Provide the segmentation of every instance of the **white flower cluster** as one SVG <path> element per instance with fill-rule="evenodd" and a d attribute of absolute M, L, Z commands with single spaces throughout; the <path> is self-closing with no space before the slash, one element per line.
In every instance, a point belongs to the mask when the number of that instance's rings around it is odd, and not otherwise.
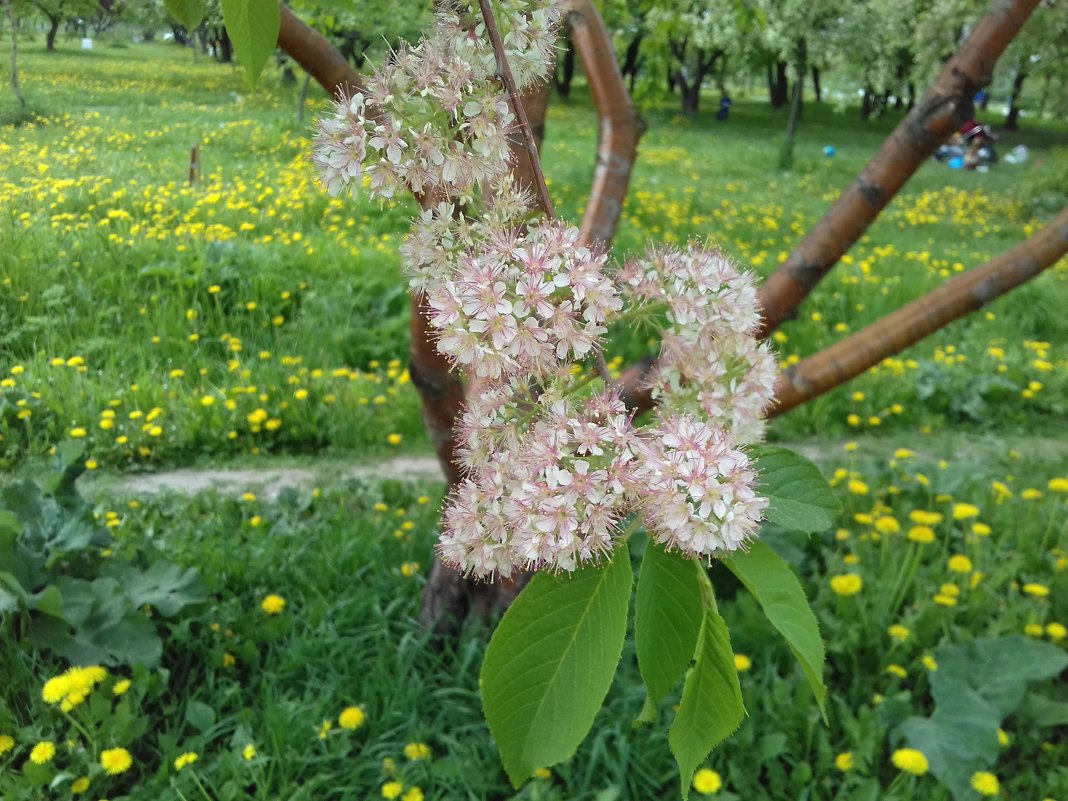
<path fill-rule="evenodd" d="M 362 93 L 339 102 L 335 116 L 320 122 L 315 159 L 331 194 L 363 186 L 385 199 L 401 188 L 440 199 L 419 215 L 402 249 L 414 291 L 425 292 L 439 350 L 468 374 L 467 409 L 458 427 L 459 456 L 466 473 L 445 509 L 439 552 L 444 562 L 476 577 L 508 576 L 521 569 L 570 570 L 611 550 L 627 517 L 636 515 L 656 542 L 689 554 L 710 557 L 736 549 L 755 533 L 767 502 L 753 491 L 756 476 L 743 447 L 763 436 L 762 414 L 771 398 L 776 366 L 770 350 L 754 339 L 758 316 L 754 283 L 719 252 L 695 245 L 685 251 L 655 250 L 611 274 L 606 255 L 581 243 L 577 230 L 553 220 L 531 221 L 532 197 L 510 177 L 508 141 L 514 121 L 508 98 L 494 79 L 496 62 L 471 2 L 461 2 L 459 14 L 440 14 L 433 37 L 398 53 Z M 631 312 L 667 320 L 658 368 L 651 380 L 659 405 L 651 424 L 638 428 L 604 375 L 597 378 L 577 363 L 600 352 L 607 327 Z M 498 0 L 507 55 L 519 86 L 544 77 L 549 67 L 562 5 L 559 1 Z"/>

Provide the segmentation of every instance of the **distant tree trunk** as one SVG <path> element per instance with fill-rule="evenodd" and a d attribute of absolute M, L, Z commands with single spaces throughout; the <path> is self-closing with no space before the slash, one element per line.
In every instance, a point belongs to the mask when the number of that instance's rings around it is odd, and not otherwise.
<path fill-rule="evenodd" d="M 907 85 L 907 108 L 910 112 L 914 108 L 916 100 L 916 84 L 910 81 Z"/>
<path fill-rule="evenodd" d="M 61 17 L 48 14 L 49 24 L 50 26 L 46 36 L 46 51 L 53 52 L 55 48 L 55 43 L 61 21 Z"/>
<path fill-rule="evenodd" d="M 822 102 L 821 82 L 820 68 L 814 65 L 811 70 L 814 90 L 815 100 L 818 104 Z"/>
<path fill-rule="evenodd" d="M 553 73 L 553 80 L 556 90 L 561 97 L 565 98 L 569 97 L 575 70 L 575 50 L 570 38 L 569 30 L 565 28 L 564 35 L 564 50 L 557 66 Z"/>
<path fill-rule="evenodd" d="M 175 45 L 185 46 L 189 44 L 190 38 L 188 33 L 184 26 L 172 23 L 171 28 Z"/>
<path fill-rule="evenodd" d="M 2 0 L 5 13 L 11 28 L 11 82 L 13 91 L 19 103 L 20 107 L 25 107 L 25 101 L 20 88 L 17 63 L 17 24 L 10 4 L 10 0 Z"/>
<path fill-rule="evenodd" d="M 769 97 L 772 108 L 782 108 L 788 101 L 789 97 L 788 64 L 784 61 L 776 61 L 774 74 L 772 74 L 770 65 L 768 69 L 769 83 Z"/>
<path fill-rule="evenodd" d="M 1017 72 L 1013 82 L 1012 91 L 1010 95 L 1008 111 L 1005 122 L 1005 130 L 1018 130 L 1018 119 L 1020 111 L 1019 100 L 1022 89 L 1027 76 L 1027 72 L 1020 68 Z"/>
<path fill-rule="evenodd" d="M 865 86 L 863 92 L 860 112 L 862 119 L 868 120 L 872 114 L 874 106 L 874 100 L 873 91 L 870 86 Z"/>
<path fill-rule="evenodd" d="M 793 165 L 793 158 L 796 130 L 802 112 L 803 90 L 807 68 L 807 42 L 803 38 L 798 41 L 796 52 L 796 76 L 792 93 L 785 141 L 780 160 L 780 169 L 790 169 Z"/>
<path fill-rule="evenodd" d="M 625 53 L 624 62 L 621 68 L 621 75 L 629 77 L 629 84 L 631 93 L 633 93 L 636 79 L 639 69 L 639 54 L 642 36 L 638 34 L 628 45 Z"/>
<path fill-rule="evenodd" d="M 232 63 L 233 59 L 233 55 L 232 42 L 225 28 L 222 28 L 221 33 L 217 35 L 216 40 L 217 44 L 216 51 L 216 56 L 221 63 Z"/>
<path fill-rule="evenodd" d="M 306 73 L 299 97 L 298 108 L 298 122 L 303 122 L 307 97 L 312 77 L 311 73 Z"/>
<path fill-rule="evenodd" d="M 701 84 L 699 77 L 692 80 L 688 80 L 681 72 L 677 73 L 676 81 L 680 89 L 681 101 L 681 110 L 683 114 L 689 115 L 693 115 L 697 113 L 699 106 Z"/>

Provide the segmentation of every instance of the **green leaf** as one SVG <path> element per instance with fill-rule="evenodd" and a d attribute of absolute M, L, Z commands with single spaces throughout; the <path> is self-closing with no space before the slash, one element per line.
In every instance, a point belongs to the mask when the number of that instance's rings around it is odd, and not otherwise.
<path fill-rule="evenodd" d="M 103 575 L 117 579 L 134 606 L 139 607 L 146 605 L 153 607 L 166 617 L 173 617 L 187 605 L 205 602 L 207 593 L 198 571 L 193 568 L 183 569 L 175 564 L 164 561 L 156 561 L 144 572 L 129 564 L 111 563 L 103 570 Z"/>
<path fill-rule="evenodd" d="M 637 591 L 635 626 L 635 640 L 639 669 L 651 702 L 655 704 L 675 686 L 691 662 L 695 651 L 703 613 L 700 590 L 693 561 L 678 554 L 669 553 L 650 541 L 643 556 Z"/>
<path fill-rule="evenodd" d="M 769 622 L 783 636 L 801 667 L 823 716 L 826 721 L 826 689 L 822 679 L 825 651 L 817 620 L 799 581 L 789 565 L 768 546 L 760 542 L 753 542 L 747 552 L 737 552 L 723 562 L 754 597 L 761 606 Z"/>
<path fill-rule="evenodd" d="M 202 702 L 193 700 L 189 702 L 186 708 L 185 715 L 186 720 L 198 733 L 203 734 L 207 732 L 215 723 L 216 719 L 216 714 L 212 707 Z"/>
<path fill-rule="evenodd" d="M 758 491 L 769 498 L 770 504 L 764 514 L 765 519 L 784 528 L 812 533 L 827 530 L 842 509 L 839 501 L 816 465 L 804 457 L 785 448 L 770 446 L 753 446 L 750 451 L 760 475 Z"/>
<path fill-rule="evenodd" d="M 517 788 L 536 770 L 569 758 L 588 732 L 608 690 L 619 661 L 626 632 L 627 616 L 633 578 L 628 549 L 622 544 L 616 547 L 608 564 L 585 567 L 570 575 L 537 574 L 511 605 L 490 640 L 482 667 L 481 680 L 484 712 L 512 784 Z"/>
<path fill-rule="evenodd" d="M 191 33 L 198 27 L 203 18 L 205 9 L 205 0 L 165 0 L 165 4 L 171 15 Z"/>
<path fill-rule="evenodd" d="M 244 67 L 251 83 L 255 83 L 268 59 L 276 48 L 280 24 L 280 7 L 277 0 L 222 0 L 221 5 L 225 25 L 239 59 Z"/>
<path fill-rule="evenodd" d="M 704 601 L 705 609 L 698 640 L 695 664 L 687 676 L 678 713 L 669 730 L 669 743 L 680 769 L 681 790 L 684 801 L 688 798 L 691 781 L 698 766 L 713 748 L 733 733 L 742 722 L 745 712 L 727 626 L 716 608 L 714 596 L 703 570 L 696 562 L 693 567 L 705 585 Z"/>

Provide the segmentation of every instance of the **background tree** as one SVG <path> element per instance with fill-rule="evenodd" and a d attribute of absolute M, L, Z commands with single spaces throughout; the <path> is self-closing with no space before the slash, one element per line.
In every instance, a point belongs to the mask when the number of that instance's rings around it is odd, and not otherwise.
<path fill-rule="evenodd" d="M 731 0 L 672 0 L 672 2 L 657 3 L 649 10 L 645 20 L 651 46 L 650 65 L 655 70 L 662 63 L 672 82 L 679 88 L 681 99 L 681 111 L 685 114 L 695 114 L 699 107 L 701 88 L 705 80 L 727 57 L 729 51 L 739 45 L 739 32 L 736 22 L 736 6 Z"/>

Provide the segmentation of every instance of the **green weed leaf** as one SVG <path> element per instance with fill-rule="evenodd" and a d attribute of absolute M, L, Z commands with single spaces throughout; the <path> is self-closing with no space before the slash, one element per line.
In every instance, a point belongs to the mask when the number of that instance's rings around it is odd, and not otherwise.
<path fill-rule="evenodd" d="M 826 721 L 826 689 L 822 678 L 825 652 L 817 621 L 800 582 L 788 564 L 763 542 L 753 542 L 747 552 L 737 552 L 723 562 L 754 597 L 761 606 L 769 622 L 784 638 L 800 665 L 823 716 Z"/>
<path fill-rule="evenodd" d="M 840 503 L 817 466 L 803 456 L 785 448 L 770 446 L 760 446 L 749 449 L 759 472 L 759 492 L 769 498 L 770 504 L 764 515 L 766 520 L 784 528 L 812 533 L 825 530 L 832 525 L 835 515 L 841 511 Z"/>
<path fill-rule="evenodd" d="M 628 549 L 622 544 L 616 547 L 608 563 L 584 568 L 569 576 L 538 573 L 518 596 L 500 622 L 488 646 L 481 673 L 484 712 L 512 785 L 518 788 L 536 769 L 552 765 L 570 756 L 588 732 L 608 690 L 621 655 L 633 578 Z"/>
<path fill-rule="evenodd" d="M 684 801 L 688 798 L 692 778 L 698 766 L 713 748 L 733 733 L 743 721 L 745 711 L 727 627 L 716 607 L 710 584 L 699 565 L 690 563 L 705 584 L 704 601 L 705 608 L 698 639 L 695 664 L 685 681 L 679 710 L 669 732 L 669 743 L 680 769 L 681 790 Z"/>
<path fill-rule="evenodd" d="M 222 0 L 221 4 L 225 26 L 233 44 L 235 52 L 243 65 L 251 83 L 255 83 L 268 59 L 276 48 L 280 23 L 280 8 L 277 0 Z"/>
<path fill-rule="evenodd" d="M 639 669 L 651 702 L 655 704 L 674 687 L 693 659 L 703 612 L 695 568 L 693 561 L 674 553 L 669 553 L 650 541 L 643 556 L 637 591 L 635 627 L 635 640 Z"/>

